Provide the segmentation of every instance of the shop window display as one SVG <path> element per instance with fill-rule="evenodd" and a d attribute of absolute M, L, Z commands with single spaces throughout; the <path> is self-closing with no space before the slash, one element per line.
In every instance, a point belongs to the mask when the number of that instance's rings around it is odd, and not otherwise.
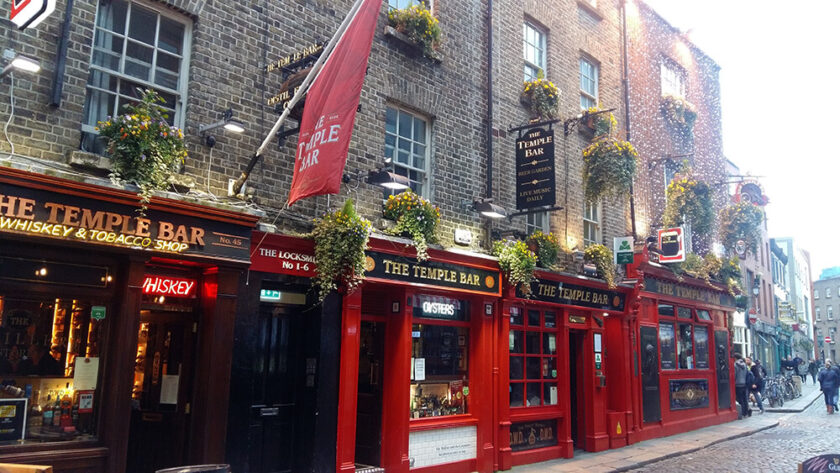
<path fill-rule="evenodd" d="M 558 401 L 557 370 L 558 363 L 556 317 L 556 312 L 512 307 L 511 312 L 511 326 L 509 334 L 510 407 L 526 407 L 550 405 L 556 405 Z"/>

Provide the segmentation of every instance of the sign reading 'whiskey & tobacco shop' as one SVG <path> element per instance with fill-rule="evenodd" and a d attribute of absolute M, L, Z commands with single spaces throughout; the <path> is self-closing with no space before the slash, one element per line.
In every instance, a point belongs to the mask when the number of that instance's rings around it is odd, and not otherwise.
<path fill-rule="evenodd" d="M 418 262 L 413 259 L 372 251 L 367 251 L 365 267 L 366 279 L 373 279 L 406 282 L 431 287 L 457 289 L 477 293 L 497 296 L 501 295 L 500 272 L 437 261 L 430 261 Z"/>
<path fill-rule="evenodd" d="M 526 132 L 523 136 L 516 140 L 516 175 L 517 209 L 527 209 L 544 206 L 552 206 L 556 203 L 555 180 L 555 147 L 553 130 L 545 130 L 541 128 L 534 128 Z"/>

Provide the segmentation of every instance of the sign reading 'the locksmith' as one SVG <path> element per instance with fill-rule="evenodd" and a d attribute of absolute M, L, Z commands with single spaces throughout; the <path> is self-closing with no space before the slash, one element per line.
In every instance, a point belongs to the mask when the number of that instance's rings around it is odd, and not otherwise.
<path fill-rule="evenodd" d="M 535 128 L 528 131 L 516 141 L 516 177 L 517 209 L 527 209 L 544 206 L 552 206 L 556 203 L 555 180 L 555 166 L 554 162 L 555 148 L 553 130 L 545 130 L 541 128 Z"/>

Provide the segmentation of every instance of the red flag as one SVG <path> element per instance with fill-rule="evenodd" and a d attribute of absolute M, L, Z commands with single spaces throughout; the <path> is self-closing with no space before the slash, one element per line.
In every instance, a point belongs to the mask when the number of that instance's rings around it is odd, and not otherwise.
<path fill-rule="evenodd" d="M 338 193 L 344 168 L 373 38 L 382 0 L 364 0 L 355 17 L 327 60 L 316 80 L 308 91 L 301 124 L 293 178 L 288 202 L 289 206 L 300 199 L 315 195 Z"/>

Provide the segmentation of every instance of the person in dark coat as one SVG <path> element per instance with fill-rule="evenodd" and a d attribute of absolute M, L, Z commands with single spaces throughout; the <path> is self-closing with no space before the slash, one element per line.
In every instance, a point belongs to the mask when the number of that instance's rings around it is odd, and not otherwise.
<path fill-rule="evenodd" d="M 840 381 L 837 370 L 833 369 L 831 361 L 827 361 L 824 369 L 819 374 L 818 379 L 825 398 L 825 401 L 828 414 L 833 414 L 835 411 L 835 406 L 837 402 L 836 396 L 837 388 Z"/>
<path fill-rule="evenodd" d="M 762 395 L 761 393 L 763 389 L 764 379 L 761 373 L 761 370 L 758 364 L 753 363 L 750 357 L 746 357 L 745 362 L 753 376 L 753 380 L 752 384 L 748 386 L 748 391 L 753 396 L 760 411 L 762 414 L 766 411 L 763 406 Z"/>
<path fill-rule="evenodd" d="M 735 353 L 734 356 L 735 360 L 734 365 L 734 374 L 736 398 L 741 407 L 741 419 L 750 416 L 751 411 L 749 407 L 747 395 L 748 385 L 747 387 L 748 375 L 751 375 L 740 353 Z"/>
<path fill-rule="evenodd" d="M 812 379 L 812 384 L 816 384 L 816 377 L 819 371 L 819 365 L 818 365 L 816 360 L 812 358 L 809 363 L 808 367 L 808 371 L 811 375 Z"/>
<path fill-rule="evenodd" d="M 50 355 L 49 351 L 46 346 L 32 344 L 28 350 L 28 358 L 21 362 L 19 370 L 21 374 L 26 375 L 48 376 L 55 377 L 64 375 L 64 369 L 58 361 Z"/>

